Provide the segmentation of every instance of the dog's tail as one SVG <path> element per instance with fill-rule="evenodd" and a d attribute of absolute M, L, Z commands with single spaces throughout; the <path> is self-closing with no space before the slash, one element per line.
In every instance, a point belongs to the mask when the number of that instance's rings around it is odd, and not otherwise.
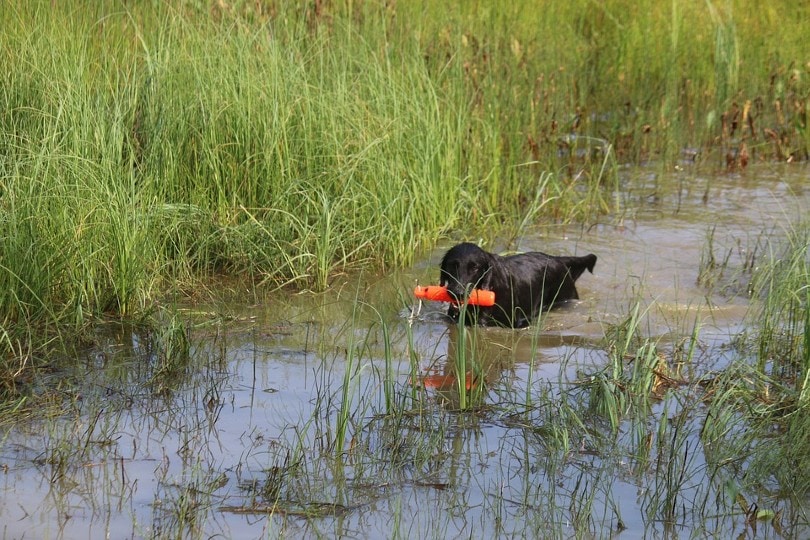
<path fill-rule="evenodd" d="M 568 269 L 572 279 L 575 281 L 583 274 L 586 269 L 593 274 L 593 269 L 597 260 L 596 255 L 592 254 L 580 257 L 560 257 L 561 261 L 565 264 Z"/>

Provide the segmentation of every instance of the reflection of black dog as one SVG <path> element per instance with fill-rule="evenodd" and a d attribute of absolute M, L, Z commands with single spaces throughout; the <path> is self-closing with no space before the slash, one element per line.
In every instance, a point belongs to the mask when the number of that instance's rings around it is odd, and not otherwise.
<path fill-rule="evenodd" d="M 494 291 L 496 304 L 492 307 L 466 306 L 466 324 L 497 325 L 515 327 L 525 327 L 543 309 L 550 308 L 561 301 L 578 298 L 575 282 L 586 269 L 592 272 L 597 259 L 593 254 L 580 257 L 562 256 L 551 256 L 537 251 L 505 257 L 487 252 L 472 243 L 462 243 L 451 248 L 444 256 L 441 263 L 440 284 L 447 287 L 449 293 L 459 299 L 464 298 L 466 289 L 477 288 Z M 452 305 L 447 313 L 457 322 L 460 316 L 459 307 Z"/>

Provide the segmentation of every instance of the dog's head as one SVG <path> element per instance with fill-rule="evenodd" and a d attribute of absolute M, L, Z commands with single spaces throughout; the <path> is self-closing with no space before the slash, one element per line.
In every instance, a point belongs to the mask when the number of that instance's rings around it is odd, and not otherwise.
<path fill-rule="evenodd" d="M 489 289 L 490 285 L 492 269 L 492 255 L 471 243 L 463 243 L 455 246 L 446 253 L 441 261 L 440 274 L 440 284 L 447 287 L 449 293 L 459 299 L 464 299 L 466 291 L 474 288 Z"/>

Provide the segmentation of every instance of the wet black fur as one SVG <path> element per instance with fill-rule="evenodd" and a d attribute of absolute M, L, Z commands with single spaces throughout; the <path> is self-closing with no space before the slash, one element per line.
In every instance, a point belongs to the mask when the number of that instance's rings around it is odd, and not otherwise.
<path fill-rule="evenodd" d="M 537 251 L 504 257 L 486 251 L 471 243 L 461 243 L 450 249 L 441 260 L 440 284 L 447 287 L 450 294 L 460 299 L 464 297 L 466 289 L 476 288 L 494 291 L 496 304 L 491 307 L 465 306 L 465 324 L 495 325 L 519 328 L 527 326 L 540 312 L 564 301 L 578 298 L 575 282 L 586 269 L 592 273 L 597 257 L 593 254 L 580 257 L 564 256 L 552 256 Z M 448 313 L 457 322 L 460 316 L 459 307 L 451 304 Z"/>

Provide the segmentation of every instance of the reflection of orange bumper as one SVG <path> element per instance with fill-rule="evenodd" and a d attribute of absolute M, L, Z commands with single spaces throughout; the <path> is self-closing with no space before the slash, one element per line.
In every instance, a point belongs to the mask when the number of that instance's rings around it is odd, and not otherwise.
<path fill-rule="evenodd" d="M 441 390 L 454 388 L 457 384 L 457 379 L 455 375 L 449 375 L 437 374 L 435 375 L 427 375 L 420 377 L 415 384 L 422 386 L 427 389 L 432 389 Z M 469 371 L 465 378 L 465 387 L 467 391 L 478 387 L 479 380 Z M 414 384 L 413 378 L 409 383 Z"/>

